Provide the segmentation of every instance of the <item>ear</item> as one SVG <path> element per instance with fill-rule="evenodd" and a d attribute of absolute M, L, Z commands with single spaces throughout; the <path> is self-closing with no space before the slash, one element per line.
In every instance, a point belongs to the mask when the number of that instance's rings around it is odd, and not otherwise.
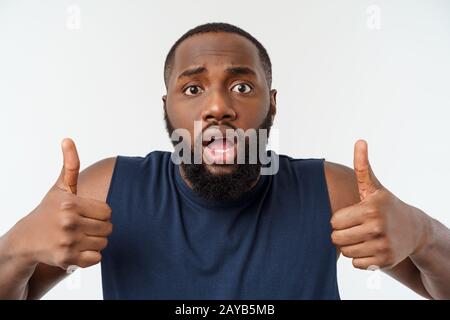
<path fill-rule="evenodd" d="M 163 95 L 162 97 L 163 105 L 164 110 L 166 110 L 166 107 L 167 95 Z"/>
<path fill-rule="evenodd" d="M 277 91 L 276 89 L 272 89 L 270 92 L 270 111 L 272 115 L 272 120 L 273 120 L 276 114 L 276 101 Z"/>

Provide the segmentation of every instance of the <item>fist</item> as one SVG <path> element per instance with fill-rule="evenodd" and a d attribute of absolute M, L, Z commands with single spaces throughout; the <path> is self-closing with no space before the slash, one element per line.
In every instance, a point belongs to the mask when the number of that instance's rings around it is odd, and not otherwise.
<path fill-rule="evenodd" d="M 360 140 L 355 143 L 354 156 L 354 169 L 357 181 L 360 198 L 360 202 L 352 206 L 336 211 L 331 220 L 333 231 L 331 237 L 333 242 L 343 255 L 352 259 L 355 268 L 365 269 L 392 268 L 420 248 L 421 240 L 419 236 L 420 225 L 412 207 L 403 202 L 382 186 L 375 176 L 369 163 L 367 142 Z"/>
<path fill-rule="evenodd" d="M 104 202 L 77 196 L 77 186 L 80 163 L 74 141 L 65 138 L 62 143 L 63 160 L 64 164 L 60 175 L 55 184 L 49 191 L 35 210 L 18 223 L 15 232 L 18 236 L 16 241 L 20 243 L 24 251 L 36 263 L 42 263 L 66 269 L 71 266 L 87 267 L 98 263 L 101 259 L 100 251 L 108 245 L 107 237 L 112 231 L 112 224 L 110 223 L 111 211 L 110 207 Z"/>

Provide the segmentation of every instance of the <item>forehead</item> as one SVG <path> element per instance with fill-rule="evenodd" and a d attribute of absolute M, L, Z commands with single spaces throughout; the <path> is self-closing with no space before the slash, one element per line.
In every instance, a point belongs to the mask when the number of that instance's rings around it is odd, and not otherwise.
<path fill-rule="evenodd" d="M 244 37 L 237 34 L 224 32 L 209 32 L 192 36 L 183 41 L 176 50 L 174 58 L 172 76 L 178 74 L 187 68 L 195 65 L 204 67 L 222 65 L 226 66 L 233 65 L 244 65 L 250 67 L 259 73 L 263 74 L 262 66 L 260 61 L 258 49 L 252 42 Z"/>

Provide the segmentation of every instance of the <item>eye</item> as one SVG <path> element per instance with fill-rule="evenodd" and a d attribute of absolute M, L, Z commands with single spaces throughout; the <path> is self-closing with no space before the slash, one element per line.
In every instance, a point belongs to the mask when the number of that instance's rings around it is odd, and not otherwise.
<path fill-rule="evenodd" d="M 194 96 L 204 91 L 200 88 L 201 87 L 195 85 L 191 85 L 184 90 L 184 94 L 185 94 L 189 96 Z"/>
<path fill-rule="evenodd" d="M 233 85 L 232 91 L 240 93 L 246 94 L 250 92 L 251 92 L 252 88 L 250 85 L 243 83 L 241 83 L 234 86 Z"/>

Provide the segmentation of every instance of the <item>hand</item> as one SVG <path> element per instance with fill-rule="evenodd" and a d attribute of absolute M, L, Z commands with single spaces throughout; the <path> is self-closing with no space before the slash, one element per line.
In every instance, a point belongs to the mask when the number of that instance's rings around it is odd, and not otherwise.
<path fill-rule="evenodd" d="M 19 255 L 27 257 L 31 263 L 42 263 L 66 269 L 70 266 L 88 267 L 101 261 L 100 251 L 107 246 L 107 237 L 112 231 L 112 225 L 109 221 L 111 214 L 111 208 L 104 202 L 77 196 L 77 186 L 80 163 L 74 142 L 70 139 L 63 139 L 62 148 L 64 163 L 61 173 L 55 184 L 49 191 L 35 210 L 18 222 L 12 230 L 14 239 L 13 243 Z"/>
<path fill-rule="evenodd" d="M 365 269 L 391 268 L 418 250 L 424 243 L 420 217 L 414 208 L 403 202 L 381 185 L 375 176 L 369 163 L 367 142 L 360 140 L 355 143 L 354 156 L 354 166 L 361 202 L 349 207 L 336 211 L 331 220 L 332 229 L 332 242 L 339 248 L 343 255 L 352 259 L 355 268 Z"/>

